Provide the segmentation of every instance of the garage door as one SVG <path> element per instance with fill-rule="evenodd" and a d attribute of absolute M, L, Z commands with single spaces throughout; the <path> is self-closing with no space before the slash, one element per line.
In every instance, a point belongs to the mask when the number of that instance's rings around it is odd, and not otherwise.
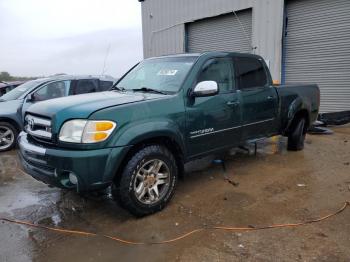
<path fill-rule="evenodd" d="M 285 52 L 285 78 L 286 82 L 300 83 L 303 82 L 313 82 L 319 84 L 321 91 L 321 113 L 344 111 L 350 110 L 350 14 L 350 0 L 288 0 L 286 9 L 288 19 Z"/>
<path fill-rule="evenodd" d="M 247 10 L 236 12 L 238 18 L 232 13 L 210 18 L 204 19 L 187 24 L 187 49 L 186 47 L 187 52 L 199 53 L 209 51 L 219 51 L 242 52 L 251 52 L 252 26 L 252 9 L 247 9 Z"/>

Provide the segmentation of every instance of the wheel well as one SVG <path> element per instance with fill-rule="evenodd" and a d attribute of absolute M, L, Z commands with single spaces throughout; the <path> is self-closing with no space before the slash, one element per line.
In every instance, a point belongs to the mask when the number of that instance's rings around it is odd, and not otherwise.
<path fill-rule="evenodd" d="M 310 124 L 309 115 L 308 111 L 305 109 L 298 111 L 294 116 L 294 117 L 288 129 L 288 134 L 298 122 L 300 119 L 304 118 L 306 122 L 305 125 L 304 129 L 304 133 L 306 133 L 308 129 Z"/>
<path fill-rule="evenodd" d="M 119 183 L 118 182 L 121 176 L 122 171 L 123 173 L 123 168 L 125 167 L 127 163 L 134 154 L 143 148 L 150 145 L 154 145 L 156 144 L 165 146 L 173 155 L 176 161 L 178 169 L 179 174 L 179 178 L 184 176 L 184 155 L 182 149 L 174 139 L 167 137 L 152 137 L 154 138 L 147 139 L 140 142 L 134 145 L 133 145 L 124 158 L 119 166 L 115 176 L 115 182 Z"/>
<path fill-rule="evenodd" d="M 14 126 L 17 130 L 19 133 L 21 130 L 21 129 L 17 122 L 14 120 L 10 118 L 8 118 L 0 117 L 0 122 L 5 122 L 9 123 Z"/>

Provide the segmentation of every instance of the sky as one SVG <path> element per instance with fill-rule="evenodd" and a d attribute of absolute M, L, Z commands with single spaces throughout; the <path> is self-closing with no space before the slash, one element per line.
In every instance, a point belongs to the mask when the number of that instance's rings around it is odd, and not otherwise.
<path fill-rule="evenodd" d="M 47 76 L 59 73 L 76 74 L 99 74 L 103 73 L 116 77 L 120 77 L 132 66 L 143 58 L 142 43 L 141 14 L 141 4 L 136 0 L 0 0 L 0 71 L 6 71 L 15 76 Z"/>

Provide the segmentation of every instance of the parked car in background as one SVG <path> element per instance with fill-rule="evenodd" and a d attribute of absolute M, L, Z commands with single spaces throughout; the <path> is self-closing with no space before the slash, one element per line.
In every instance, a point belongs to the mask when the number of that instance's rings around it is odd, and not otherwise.
<path fill-rule="evenodd" d="M 10 82 L 0 82 L 0 97 L 5 94 L 12 90 L 18 86 L 26 82 L 24 81 L 12 81 Z"/>
<path fill-rule="evenodd" d="M 45 101 L 50 99 L 68 96 L 89 93 L 105 91 L 110 89 L 116 81 L 114 78 L 106 76 L 78 76 L 63 75 L 53 77 L 40 79 L 29 81 L 19 86 L 11 91 L 0 97 L 0 152 L 12 149 L 16 144 L 17 137 L 19 133 L 23 128 L 23 119 L 24 113 L 29 106 L 40 101 Z"/>
<path fill-rule="evenodd" d="M 4 94 L 6 93 L 6 89 L 5 89 L 7 85 L 7 83 L 0 81 L 0 97 Z"/>
<path fill-rule="evenodd" d="M 25 117 L 25 130 L 18 138 L 21 161 L 27 173 L 36 179 L 57 187 L 72 189 L 81 192 L 102 189 L 112 185 L 112 195 L 122 206 L 137 216 L 144 216 L 158 211 L 165 207 L 174 193 L 178 175 L 182 173 L 186 162 L 208 155 L 222 152 L 244 144 L 248 141 L 276 135 L 288 136 L 288 150 L 302 150 L 307 129 L 317 118 L 320 102 L 319 86 L 308 84 L 274 87 L 268 67 L 260 56 L 246 54 L 219 52 L 212 52 L 203 54 L 187 54 L 148 59 L 140 63 L 127 73 L 115 86 L 114 91 L 56 99 L 54 103 L 48 101 L 31 106 L 27 111 Z"/>

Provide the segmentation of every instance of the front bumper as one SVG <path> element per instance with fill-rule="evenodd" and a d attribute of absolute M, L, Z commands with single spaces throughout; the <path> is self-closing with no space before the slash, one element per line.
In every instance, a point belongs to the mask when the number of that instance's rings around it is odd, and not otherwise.
<path fill-rule="evenodd" d="M 27 133 L 23 132 L 19 136 L 18 141 L 19 149 L 19 155 L 24 171 L 36 179 L 52 186 L 71 189 L 75 189 L 79 192 L 90 191 L 102 189 L 107 187 L 111 184 L 119 166 L 128 151 L 128 147 L 121 147 L 79 151 L 56 148 L 47 148 L 28 140 Z M 69 173 L 73 173 L 77 177 L 78 181 L 77 185 L 72 184 L 69 180 Z"/>

